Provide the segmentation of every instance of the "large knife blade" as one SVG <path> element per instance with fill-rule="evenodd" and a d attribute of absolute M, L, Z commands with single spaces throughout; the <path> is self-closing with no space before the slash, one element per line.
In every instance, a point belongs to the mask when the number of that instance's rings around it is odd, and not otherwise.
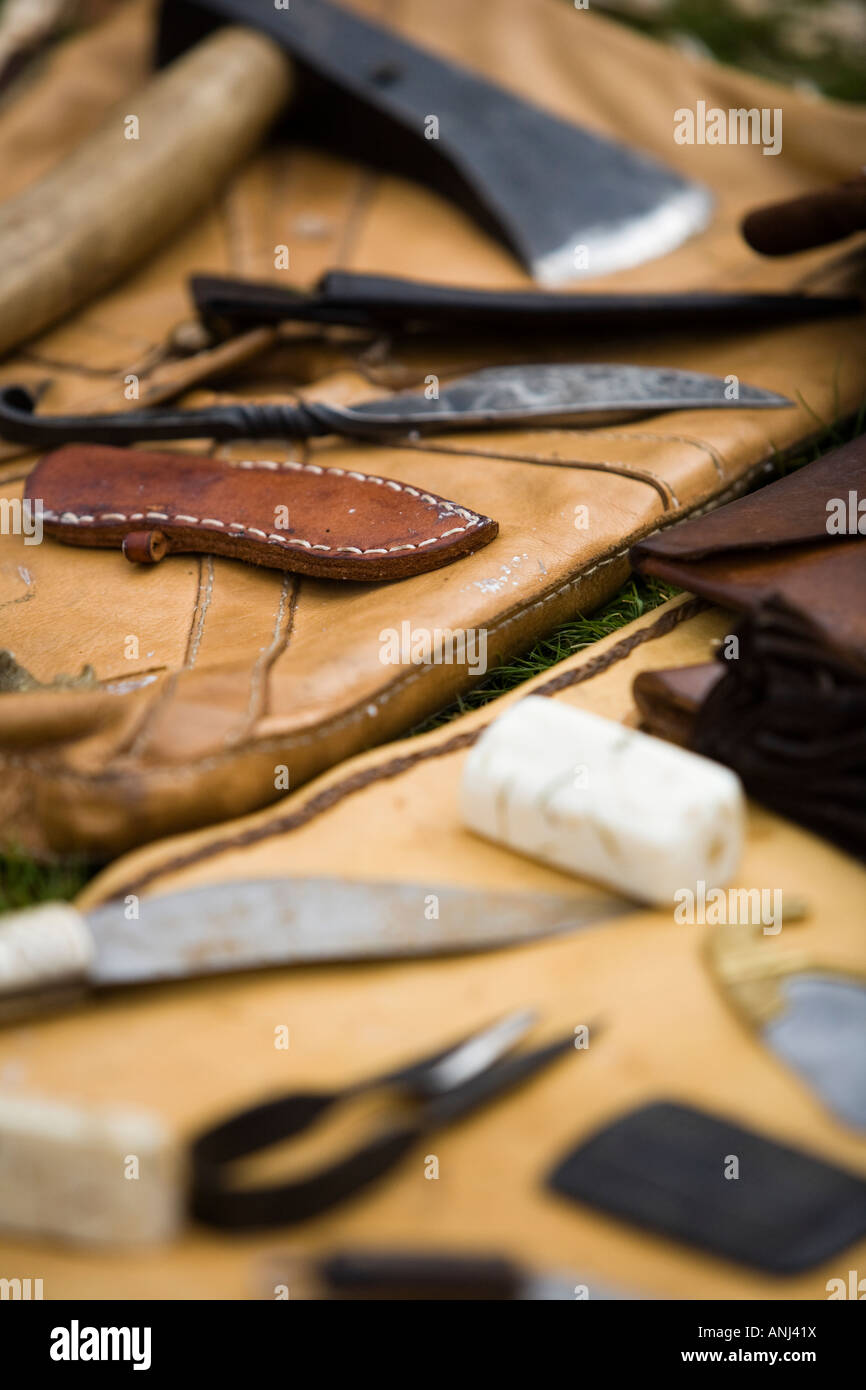
<path fill-rule="evenodd" d="M 516 945 L 636 911 L 633 903 L 597 891 L 577 897 L 492 891 L 448 885 L 309 877 L 220 883 L 141 900 L 133 917 L 125 899 L 110 901 L 83 915 L 69 904 L 52 904 L 0 917 L 0 1013 L 18 1015 L 56 994 L 280 966 L 417 957 L 480 951 Z"/>
<path fill-rule="evenodd" d="M 794 403 L 785 396 L 760 388 L 686 370 L 617 364 L 553 364 L 517 364 L 485 369 L 442 386 L 436 393 L 404 393 L 348 406 L 312 401 L 299 405 L 259 404 L 218 405 L 202 410 L 157 410 L 90 415 L 48 416 L 34 415 L 35 398 L 24 386 L 0 388 L 0 435 L 6 439 L 39 446 L 75 442 L 120 445 L 133 441 L 202 438 L 221 440 L 339 435 L 360 439 L 485 427 L 576 422 L 587 426 L 601 415 L 698 408 L 727 409 L 791 407 Z"/>
<path fill-rule="evenodd" d="M 464 67 L 419 48 L 393 32 L 325 0 L 293 0 L 289 7 L 252 0 L 178 0 L 164 6 L 160 51 L 163 58 L 175 58 L 191 37 L 200 38 L 218 18 L 260 30 L 289 52 L 305 78 L 293 114 L 294 133 L 439 185 L 502 237 L 537 281 L 550 284 L 612 272 L 666 254 L 707 223 L 713 201 L 708 191 L 638 151 L 571 124 Z M 437 120 L 437 139 L 429 138 L 431 116 Z"/>

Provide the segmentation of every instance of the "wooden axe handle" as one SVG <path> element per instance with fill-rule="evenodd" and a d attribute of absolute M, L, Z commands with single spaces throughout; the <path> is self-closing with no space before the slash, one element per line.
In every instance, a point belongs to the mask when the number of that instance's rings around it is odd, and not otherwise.
<path fill-rule="evenodd" d="M 764 255 L 786 255 L 837 241 L 859 230 L 866 230 L 866 175 L 862 175 L 831 188 L 783 202 L 755 209 L 744 218 L 742 228 L 743 237 L 753 249 Z"/>
<path fill-rule="evenodd" d="M 0 206 L 0 354 L 35 335 L 133 269 L 207 202 L 257 143 L 290 95 L 293 83 L 290 59 L 275 43 L 251 30 L 230 27 L 217 32 L 165 69 L 43 179 Z M 126 115 L 138 117 L 138 139 L 127 138 Z"/>

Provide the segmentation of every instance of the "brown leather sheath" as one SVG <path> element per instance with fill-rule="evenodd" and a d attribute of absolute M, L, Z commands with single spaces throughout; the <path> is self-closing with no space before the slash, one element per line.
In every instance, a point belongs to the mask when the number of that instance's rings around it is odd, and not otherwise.
<path fill-rule="evenodd" d="M 344 580 L 394 580 L 438 568 L 490 542 L 498 532 L 497 522 L 417 487 L 373 474 L 298 461 L 246 460 L 228 462 L 186 453 L 155 453 L 88 445 L 69 445 L 45 456 L 28 478 L 24 497 L 40 510 L 45 534 L 71 545 L 121 548 L 130 562 L 154 564 L 173 551 L 222 555 L 270 568 Z"/>

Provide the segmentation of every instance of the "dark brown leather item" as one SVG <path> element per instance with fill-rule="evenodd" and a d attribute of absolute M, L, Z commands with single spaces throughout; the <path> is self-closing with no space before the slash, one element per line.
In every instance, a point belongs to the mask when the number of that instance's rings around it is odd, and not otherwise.
<path fill-rule="evenodd" d="M 770 256 L 791 254 L 841 240 L 858 231 L 866 230 L 866 173 L 829 188 L 782 202 L 777 202 L 750 211 L 742 221 L 742 233 L 748 244 L 759 253 Z"/>
<path fill-rule="evenodd" d="M 643 673 L 633 692 L 644 722 L 654 732 L 675 739 L 735 769 L 754 798 L 822 834 L 851 853 L 866 859 L 866 610 L 866 521 L 859 504 L 866 495 L 866 441 L 861 437 L 787 477 L 708 516 L 680 525 L 638 544 L 631 552 L 636 567 L 749 615 L 736 632 L 730 660 L 690 668 Z"/>
<path fill-rule="evenodd" d="M 488 543 L 497 535 L 498 523 L 417 487 L 375 475 L 295 461 L 246 460 L 232 463 L 194 454 L 145 452 L 100 446 L 72 445 L 46 455 L 28 477 L 25 497 L 40 508 L 46 534 L 72 545 L 121 548 L 129 561 L 154 564 L 171 552 L 218 554 L 275 569 L 344 580 L 394 580 L 438 568 Z"/>
<path fill-rule="evenodd" d="M 779 599 L 771 599 L 744 620 L 736 632 L 735 657 L 715 663 L 641 673 L 634 682 L 634 696 L 644 721 L 652 732 L 688 743 L 693 749 L 734 769 L 755 799 L 827 838 L 846 851 L 866 861 L 866 658 L 832 644 L 810 617 Z"/>
<path fill-rule="evenodd" d="M 785 478 L 708 515 L 671 528 L 638 543 L 630 552 L 633 565 L 643 573 L 655 575 L 729 608 L 751 611 L 773 596 L 781 596 L 794 608 L 809 616 L 835 645 L 866 655 L 866 516 L 857 509 L 866 495 L 866 438 L 860 437 Z M 840 533 L 838 519 L 841 514 L 845 529 Z"/>
<path fill-rule="evenodd" d="M 633 693 L 643 723 L 653 734 L 684 746 L 690 746 L 693 738 L 695 716 L 700 705 L 724 674 L 721 666 L 714 661 L 698 665 L 641 672 L 635 679 Z"/>
<path fill-rule="evenodd" d="M 395 277 L 331 270 L 320 277 L 312 293 L 234 277 L 195 275 L 190 279 L 190 291 L 201 321 L 219 337 L 241 326 L 292 323 L 338 324 L 391 332 L 438 331 L 535 333 L 549 335 L 565 330 L 577 334 L 688 331 L 698 319 L 705 330 L 730 328 L 732 324 L 791 322 L 858 312 L 862 306 L 856 296 L 816 296 L 799 293 L 699 292 L 652 294 L 553 293 L 546 290 L 491 290 Z"/>

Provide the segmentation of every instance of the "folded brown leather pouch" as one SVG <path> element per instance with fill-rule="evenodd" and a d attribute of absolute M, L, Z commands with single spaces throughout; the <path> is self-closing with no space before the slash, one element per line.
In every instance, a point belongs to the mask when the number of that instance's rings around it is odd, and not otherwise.
<path fill-rule="evenodd" d="M 615 335 L 604 342 L 604 359 L 733 375 L 807 403 L 779 411 L 682 411 L 607 428 L 486 430 L 388 446 L 322 440 L 197 448 L 230 461 L 291 461 L 400 481 L 499 521 L 497 539 L 452 567 L 385 585 L 341 584 L 239 564 L 221 555 L 174 554 L 157 566 L 130 566 L 119 553 L 0 533 L 0 644 L 14 656 L 0 703 L 0 819 L 35 851 L 81 849 L 102 855 L 163 835 L 255 810 L 345 757 L 399 735 L 559 623 L 602 602 L 626 577 L 628 545 L 661 525 L 741 493 L 775 455 L 815 432 L 814 417 L 856 409 L 866 392 L 861 317 L 720 332 L 697 318 L 691 331 Z M 515 333 L 404 338 L 377 331 L 259 329 L 185 357 L 173 352 L 174 328 L 190 317 L 189 276 L 231 274 L 303 289 L 333 268 L 496 289 L 525 289 L 527 280 L 506 249 L 432 189 L 312 148 L 276 141 L 252 160 L 220 200 L 127 280 L 2 364 L 0 378 L 38 390 L 45 413 L 94 413 L 144 407 L 184 388 L 183 408 L 206 404 L 189 389 L 217 373 L 225 400 L 354 402 L 502 362 L 599 359 L 597 338 L 570 332 L 540 343 Z M 844 178 L 866 133 L 866 111 L 786 90 L 649 41 L 620 25 L 555 0 L 500 0 L 489 6 L 406 0 L 386 11 L 379 0 L 356 0 L 360 7 L 566 117 L 631 143 L 710 187 L 717 199 L 711 226 L 670 255 L 586 286 L 614 292 L 781 290 L 814 273 L 816 291 L 856 290 L 826 252 L 808 253 L 797 266 L 758 259 L 742 243 L 738 223 L 748 207 L 814 187 L 817 147 L 827 179 Z M 28 89 L 0 113 L 0 160 L 13 192 L 56 164 L 119 101 L 127 113 L 150 55 L 149 5 L 131 0 L 92 32 L 58 47 Z M 674 113 L 702 101 L 725 108 L 783 107 L 785 152 L 769 159 L 758 145 L 682 146 L 673 141 Z M 485 660 L 383 660 L 383 637 L 395 644 L 406 626 L 421 649 L 440 655 L 451 633 L 485 647 Z M 0 448 L 2 489 L 13 505 L 36 458 Z M 274 269 L 277 243 L 289 248 L 290 271 Z"/>
<path fill-rule="evenodd" d="M 866 535 L 866 485 L 866 438 L 861 436 L 782 479 L 712 513 L 641 541 L 630 551 L 633 564 L 640 572 L 657 576 L 728 607 L 750 611 L 771 597 L 780 597 L 809 617 L 832 644 L 866 655 Z"/>
<path fill-rule="evenodd" d="M 268 567 L 327 578 L 366 580 L 398 579 L 439 567 L 491 541 L 498 530 L 496 523 L 444 499 L 391 479 L 292 461 L 241 461 L 234 463 L 188 454 L 156 453 L 82 445 L 65 447 L 45 456 L 29 476 L 24 498 L 39 506 L 47 534 L 71 545 L 121 547 L 129 560 L 155 564 L 168 553 L 193 552 L 224 555 Z"/>
<path fill-rule="evenodd" d="M 866 534 L 859 534 L 859 499 L 866 495 L 866 442 L 859 438 L 754 494 L 707 516 L 640 543 L 632 553 L 637 568 L 749 613 L 720 649 L 718 662 L 699 667 L 655 671 L 638 677 L 634 693 L 646 725 L 736 769 L 752 795 L 862 858 L 866 856 L 866 612 Z"/>

